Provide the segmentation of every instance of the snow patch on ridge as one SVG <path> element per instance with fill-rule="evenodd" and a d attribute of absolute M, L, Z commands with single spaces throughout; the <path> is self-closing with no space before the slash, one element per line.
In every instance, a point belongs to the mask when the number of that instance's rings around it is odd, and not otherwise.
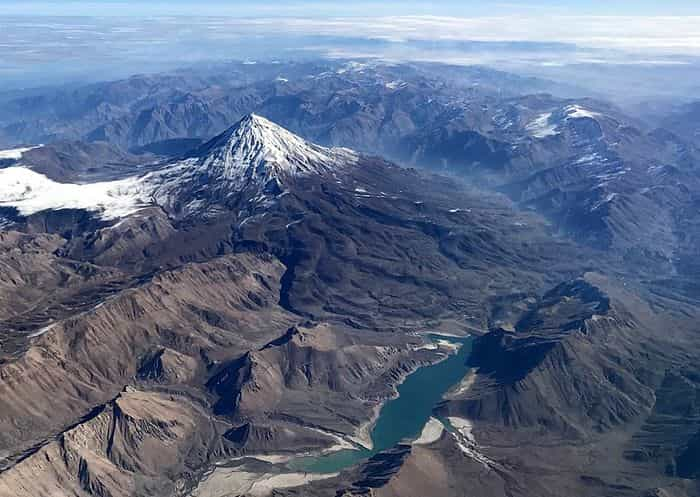
<path fill-rule="evenodd" d="M 464 418 L 451 416 L 446 419 L 455 431 L 451 433 L 460 451 L 464 454 L 485 467 L 490 468 L 496 466 L 496 463 L 481 452 L 472 432 L 473 427 L 471 422 Z"/>
<path fill-rule="evenodd" d="M 594 152 L 589 154 L 584 155 L 578 158 L 575 162 L 578 165 L 589 165 L 593 164 L 602 163 L 606 161 L 598 152 Z"/>
<path fill-rule="evenodd" d="M 408 84 L 400 80 L 396 80 L 389 82 L 385 83 L 385 87 L 390 90 L 395 90 L 403 88 L 405 88 Z"/>
<path fill-rule="evenodd" d="M 540 115 L 535 119 L 526 125 L 526 129 L 534 138 L 545 138 L 549 136 L 554 136 L 559 134 L 556 124 L 551 124 L 550 119 L 553 113 L 549 112 Z"/>
<path fill-rule="evenodd" d="M 6 150 L 0 150 L 0 160 L 10 159 L 14 160 L 18 160 L 22 158 L 23 154 L 29 151 L 39 148 L 43 147 L 43 145 L 36 146 L 12 149 Z"/>
<path fill-rule="evenodd" d="M 600 114 L 586 109 L 578 105 L 570 105 L 564 108 L 564 112 L 567 119 L 574 118 L 572 119 L 583 118 L 589 118 L 594 119 L 600 116 Z"/>
<path fill-rule="evenodd" d="M 618 194 L 613 192 L 614 193 L 609 193 L 601 200 L 595 203 L 591 209 L 591 211 L 595 211 L 602 207 L 603 206 L 610 203 L 611 202 L 618 196 Z"/>

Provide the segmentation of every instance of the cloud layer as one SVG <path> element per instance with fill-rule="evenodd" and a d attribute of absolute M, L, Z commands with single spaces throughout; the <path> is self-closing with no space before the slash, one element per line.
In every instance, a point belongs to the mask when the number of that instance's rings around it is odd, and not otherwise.
<path fill-rule="evenodd" d="M 363 37 L 396 41 L 422 40 L 481 41 L 497 41 L 558 42 L 573 43 L 585 47 L 621 49 L 639 51 L 655 51 L 700 54 L 700 17 L 686 16 L 647 17 L 637 16 L 531 16 L 519 15 L 513 16 L 477 17 L 404 16 L 320 18 L 265 18 L 245 20 L 231 20 L 232 25 L 263 32 L 273 29 L 296 33 L 316 33 L 331 36 Z"/>
<path fill-rule="evenodd" d="M 573 16 L 535 13 L 466 17 L 417 15 L 327 17 L 310 8 L 308 16 L 256 17 L 206 16 L 193 17 L 171 16 L 131 16 L 75 17 L 42 15 L 0 16 L 0 81 L 36 85 L 62 78 L 79 78 L 91 73 L 109 77 L 141 71 L 163 70 L 202 60 L 229 59 L 270 56 L 283 57 L 298 53 L 377 57 L 401 60 L 429 60 L 468 64 L 495 64 L 520 63 L 547 66 L 577 63 L 664 64 L 681 64 L 700 56 L 700 17 L 665 16 Z"/>

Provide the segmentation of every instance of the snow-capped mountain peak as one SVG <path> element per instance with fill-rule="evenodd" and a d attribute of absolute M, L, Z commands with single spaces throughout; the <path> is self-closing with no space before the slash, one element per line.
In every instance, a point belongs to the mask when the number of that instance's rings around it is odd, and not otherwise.
<path fill-rule="evenodd" d="M 245 190 L 253 189 L 257 198 L 269 198 L 284 189 L 286 180 L 293 177 L 334 172 L 357 163 L 358 155 L 348 149 L 323 147 L 307 142 L 298 136 L 262 117 L 250 114 L 226 131 L 195 150 L 191 156 L 174 161 L 142 176 L 133 176 L 110 182 L 78 184 L 59 183 L 31 170 L 31 166 L 6 168 L 0 171 L 0 207 L 13 207 L 25 216 L 45 210 L 68 209 L 79 209 L 96 212 L 102 219 L 111 220 L 128 215 L 146 206 L 157 205 L 171 212 L 189 214 L 201 210 L 203 206 L 223 204 Z"/>
<path fill-rule="evenodd" d="M 268 180 L 272 177 L 326 172 L 355 159 L 355 154 L 347 149 L 327 148 L 310 143 L 280 126 L 256 114 L 249 114 L 233 126 L 198 149 L 195 155 L 202 160 L 200 166 L 206 168 L 209 174 L 213 174 L 227 180 L 246 183 L 251 181 Z"/>
<path fill-rule="evenodd" d="M 188 157 L 146 176 L 143 181 L 148 184 L 155 202 L 170 211 L 191 212 L 207 205 L 223 202 L 243 191 L 252 189 L 264 198 L 284 190 L 286 182 L 294 177 L 316 175 L 325 175 L 356 164 L 359 156 L 351 150 L 339 148 L 326 148 L 310 143 L 280 126 L 258 115 L 251 114 L 246 116 L 233 126 L 197 149 Z"/>

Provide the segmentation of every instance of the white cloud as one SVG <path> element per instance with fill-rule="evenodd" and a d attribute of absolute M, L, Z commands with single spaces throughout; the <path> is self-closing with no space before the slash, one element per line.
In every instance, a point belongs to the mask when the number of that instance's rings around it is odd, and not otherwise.
<path fill-rule="evenodd" d="M 161 15 L 106 15 L 109 10 L 119 12 L 124 3 L 111 3 L 100 17 L 51 16 L 49 12 L 13 17 L 4 10 L 0 16 L 0 32 L 4 33 L 0 47 L 0 88 L 71 81 L 122 77 L 137 72 L 165 71 L 197 61 L 292 56 L 303 49 L 313 54 L 377 57 L 385 60 L 446 62 L 457 64 L 483 64 L 506 68 L 516 64 L 532 67 L 553 68 L 579 63 L 600 64 L 653 65 L 697 63 L 689 57 L 700 56 L 700 16 L 598 16 L 562 15 L 557 8 L 539 12 L 524 10 L 520 14 L 456 16 L 416 15 L 380 15 L 387 10 L 384 5 L 374 17 L 362 16 L 329 17 L 312 8 L 303 16 L 286 16 L 284 9 L 275 17 L 263 10 L 253 17 L 236 16 L 224 8 L 221 15 L 209 15 L 212 5 L 193 16 Z M 498 46 L 461 45 L 471 42 L 505 42 Z M 533 42 L 539 45 L 508 46 L 508 42 Z M 80 2 L 76 10 L 90 4 Z"/>
<path fill-rule="evenodd" d="M 262 18 L 247 20 L 231 19 L 231 25 L 238 25 L 241 29 L 274 30 L 297 34 L 316 34 L 330 36 L 361 37 L 397 41 L 476 41 L 565 42 L 593 48 L 611 48 L 644 51 L 656 51 L 700 54 L 700 16 L 543 16 L 520 16 L 475 17 L 407 16 L 320 18 Z"/>

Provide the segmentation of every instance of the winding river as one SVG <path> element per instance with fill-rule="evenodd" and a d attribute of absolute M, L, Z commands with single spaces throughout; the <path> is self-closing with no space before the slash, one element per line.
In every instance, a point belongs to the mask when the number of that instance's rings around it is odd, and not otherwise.
<path fill-rule="evenodd" d="M 444 340 L 460 346 L 458 352 L 450 355 L 441 362 L 421 368 L 409 375 L 398 388 L 398 396 L 384 404 L 371 432 L 373 446 L 371 450 L 362 448 L 343 450 L 323 455 L 297 458 L 288 464 L 290 469 L 312 473 L 336 473 L 356 464 L 403 441 L 417 438 L 428 421 L 433 409 L 451 387 L 460 382 L 468 372 L 467 362 L 472 348 L 472 338 L 449 337 L 430 334 L 431 341 Z"/>

